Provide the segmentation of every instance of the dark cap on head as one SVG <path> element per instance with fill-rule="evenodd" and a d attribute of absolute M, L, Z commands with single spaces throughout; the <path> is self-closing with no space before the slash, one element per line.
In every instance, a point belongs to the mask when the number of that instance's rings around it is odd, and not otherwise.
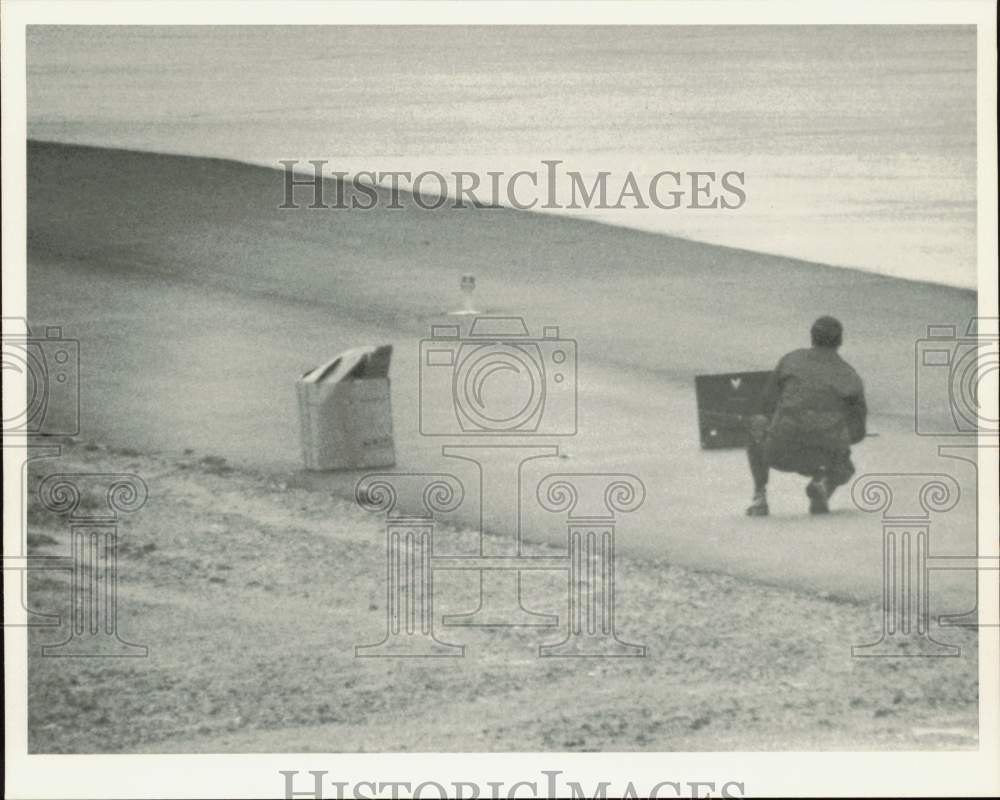
<path fill-rule="evenodd" d="M 842 343 L 843 327 L 839 320 L 831 316 L 822 316 L 813 323 L 811 330 L 811 339 L 814 346 L 833 348 L 839 347 Z"/>

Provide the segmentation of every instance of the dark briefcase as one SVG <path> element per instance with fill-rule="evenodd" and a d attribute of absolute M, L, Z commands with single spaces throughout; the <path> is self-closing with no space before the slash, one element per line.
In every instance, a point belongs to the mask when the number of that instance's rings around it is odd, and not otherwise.
<path fill-rule="evenodd" d="M 695 377 L 695 386 L 701 447 L 705 449 L 744 448 L 748 444 L 747 417 L 762 413 L 763 392 L 767 381 L 772 373 L 768 371 L 758 371 L 712 375 L 700 375 Z"/>

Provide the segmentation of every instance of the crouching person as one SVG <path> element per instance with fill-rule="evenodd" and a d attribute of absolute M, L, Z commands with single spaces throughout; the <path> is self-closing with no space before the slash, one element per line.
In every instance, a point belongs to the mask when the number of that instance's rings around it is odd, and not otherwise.
<path fill-rule="evenodd" d="M 854 473 L 850 447 L 865 438 L 867 412 L 862 381 L 856 372 L 837 352 L 842 342 L 843 331 L 841 323 L 833 317 L 825 316 L 816 320 L 811 329 L 812 348 L 791 351 L 780 360 L 765 389 L 762 406 L 764 413 L 750 420 L 748 455 L 754 486 L 753 500 L 746 513 L 750 516 L 765 516 L 769 513 L 766 490 L 770 469 L 801 474 L 810 478 L 806 488 L 812 514 L 828 513 L 829 499 L 836 488 L 846 483 Z"/>

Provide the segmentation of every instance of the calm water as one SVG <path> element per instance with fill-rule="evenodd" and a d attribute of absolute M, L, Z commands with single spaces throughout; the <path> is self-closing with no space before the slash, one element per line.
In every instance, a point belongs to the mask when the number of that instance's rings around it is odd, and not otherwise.
<path fill-rule="evenodd" d="M 272 164 L 281 158 L 328 158 L 338 170 L 506 170 L 537 168 L 542 158 L 563 159 L 565 169 L 651 175 L 662 170 L 745 171 L 748 202 L 738 211 L 625 210 L 573 212 L 621 225 L 954 285 L 975 286 L 976 44 L 974 27 L 867 27 L 374 28 L 263 28 L 33 27 L 28 34 L 28 135 L 42 139 L 222 157 Z"/>

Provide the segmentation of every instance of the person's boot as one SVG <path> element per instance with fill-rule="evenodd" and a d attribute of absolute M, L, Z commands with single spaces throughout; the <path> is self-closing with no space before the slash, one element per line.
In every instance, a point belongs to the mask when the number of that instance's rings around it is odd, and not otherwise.
<path fill-rule="evenodd" d="M 809 510 L 810 514 L 825 514 L 829 512 L 829 491 L 827 487 L 827 483 L 824 477 L 818 477 L 811 480 L 806 488 L 806 493 L 810 500 L 810 505 Z"/>
<path fill-rule="evenodd" d="M 746 516 L 756 517 L 767 516 L 769 512 L 767 500 L 766 490 L 755 490 L 751 504 L 746 510 Z"/>

